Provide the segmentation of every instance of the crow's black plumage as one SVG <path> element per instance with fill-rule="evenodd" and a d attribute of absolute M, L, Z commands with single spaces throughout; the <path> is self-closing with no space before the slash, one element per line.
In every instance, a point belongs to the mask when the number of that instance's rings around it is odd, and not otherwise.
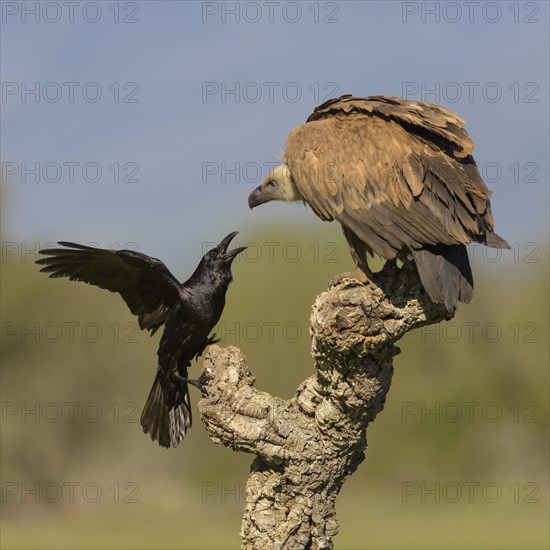
<path fill-rule="evenodd" d="M 191 277 L 184 284 L 180 284 L 161 261 L 138 252 L 127 250 L 117 251 L 95 248 L 68 242 L 59 242 L 64 248 L 45 249 L 39 252 L 46 257 L 37 260 L 37 264 L 43 266 L 40 271 L 48 273 L 51 278 L 67 277 L 71 280 L 82 281 L 120 294 L 133 314 L 137 316 L 140 328 L 149 330 L 153 335 L 161 325 L 165 325 L 158 351 L 158 363 L 156 377 L 140 419 L 144 432 L 164 447 L 176 447 L 184 437 L 192 421 L 187 380 L 187 368 L 192 359 L 202 353 L 207 345 L 213 342 L 210 333 L 221 316 L 225 303 L 225 294 L 232 279 L 231 266 L 234 259 L 245 247 L 227 251 L 230 242 L 238 232 L 233 232 L 225 237 L 218 246 L 205 254 Z"/>

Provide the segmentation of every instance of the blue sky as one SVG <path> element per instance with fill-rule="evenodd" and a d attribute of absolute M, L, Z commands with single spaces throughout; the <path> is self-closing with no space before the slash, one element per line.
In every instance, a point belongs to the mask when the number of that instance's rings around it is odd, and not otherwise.
<path fill-rule="evenodd" d="M 476 143 L 475 157 L 494 193 L 492 203 L 498 232 L 511 241 L 548 241 L 549 74 L 548 2 L 463 3 L 459 2 L 300 2 L 298 11 L 294 2 L 94 2 L 75 5 L 72 15 L 62 2 L 51 2 L 48 11 L 32 2 L 3 2 L 1 30 L 2 126 L 2 199 L 4 203 L 3 240 L 41 242 L 61 239 L 102 244 L 139 242 L 140 249 L 177 264 L 181 255 L 197 255 L 197 243 L 216 240 L 235 228 L 246 231 L 261 224 L 319 223 L 311 212 L 278 204 L 250 213 L 246 203 L 248 192 L 257 185 L 284 146 L 288 134 L 324 99 L 345 93 L 403 95 L 446 105 L 467 120 L 467 128 Z M 24 182 L 22 171 L 33 170 L 38 162 L 39 174 L 28 173 Z M 40 96 L 23 92 L 37 86 Z M 102 176 L 94 183 L 98 166 Z"/>

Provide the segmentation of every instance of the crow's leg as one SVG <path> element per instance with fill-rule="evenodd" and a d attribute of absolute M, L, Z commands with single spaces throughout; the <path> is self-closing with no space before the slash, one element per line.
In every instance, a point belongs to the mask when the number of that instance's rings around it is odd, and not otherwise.
<path fill-rule="evenodd" d="M 375 274 L 375 278 L 380 275 L 381 276 L 389 276 L 397 274 L 400 270 L 397 264 L 398 257 L 397 256 L 392 259 L 387 260 L 381 270 Z"/>
<path fill-rule="evenodd" d="M 197 388 L 202 391 L 203 387 L 199 380 L 192 380 L 186 377 L 184 377 L 178 374 L 174 376 L 174 379 L 191 385 Z"/>
<path fill-rule="evenodd" d="M 177 379 L 182 382 L 193 385 L 200 390 L 202 394 L 206 394 L 206 386 L 209 381 L 213 378 L 207 371 L 203 371 L 198 380 L 192 380 L 182 376 L 177 375 Z"/>

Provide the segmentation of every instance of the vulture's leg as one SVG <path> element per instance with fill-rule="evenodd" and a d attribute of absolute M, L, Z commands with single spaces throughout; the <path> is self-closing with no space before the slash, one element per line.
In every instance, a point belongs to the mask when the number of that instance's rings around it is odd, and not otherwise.
<path fill-rule="evenodd" d="M 349 245 L 351 254 L 357 266 L 354 271 L 339 274 L 332 277 L 329 283 L 329 288 L 341 283 L 345 279 L 353 279 L 365 284 L 376 281 L 374 275 L 368 266 L 367 257 L 367 253 L 372 253 L 369 247 L 362 241 L 351 231 L 345 227 L 342 227 L 344 234 Z"/>
<path fill-rule="evenodd" d="M 397 264 L 398 257 L 397 256 L 392 259 L 387 260 L 384 265 L 380 272 L 379 271 L 376 275 L 381 274 L 379 275 L 388 276 L 393 275 L 398 273 L 399 271 Z"/>
<path fill-rule="evenodd" d="M 397 255 L 396 257 L 386 260 L 382 269 L 374 274 L 374 279 L 378 286 L 387 294 L 391 295 L 394 284 L 398 281 L 401 270 L 397 265 L 398 257 Z"/>

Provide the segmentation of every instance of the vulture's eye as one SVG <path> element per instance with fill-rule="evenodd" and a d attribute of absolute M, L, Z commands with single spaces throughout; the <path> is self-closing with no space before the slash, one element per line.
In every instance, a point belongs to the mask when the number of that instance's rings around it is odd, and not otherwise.
<path fill-rule="evenodd" d="M 276 186 L 276 182 L 274 180 L 270 180 L 267 184 L 268 189 L 269 188 L 272 188 Z"/>

